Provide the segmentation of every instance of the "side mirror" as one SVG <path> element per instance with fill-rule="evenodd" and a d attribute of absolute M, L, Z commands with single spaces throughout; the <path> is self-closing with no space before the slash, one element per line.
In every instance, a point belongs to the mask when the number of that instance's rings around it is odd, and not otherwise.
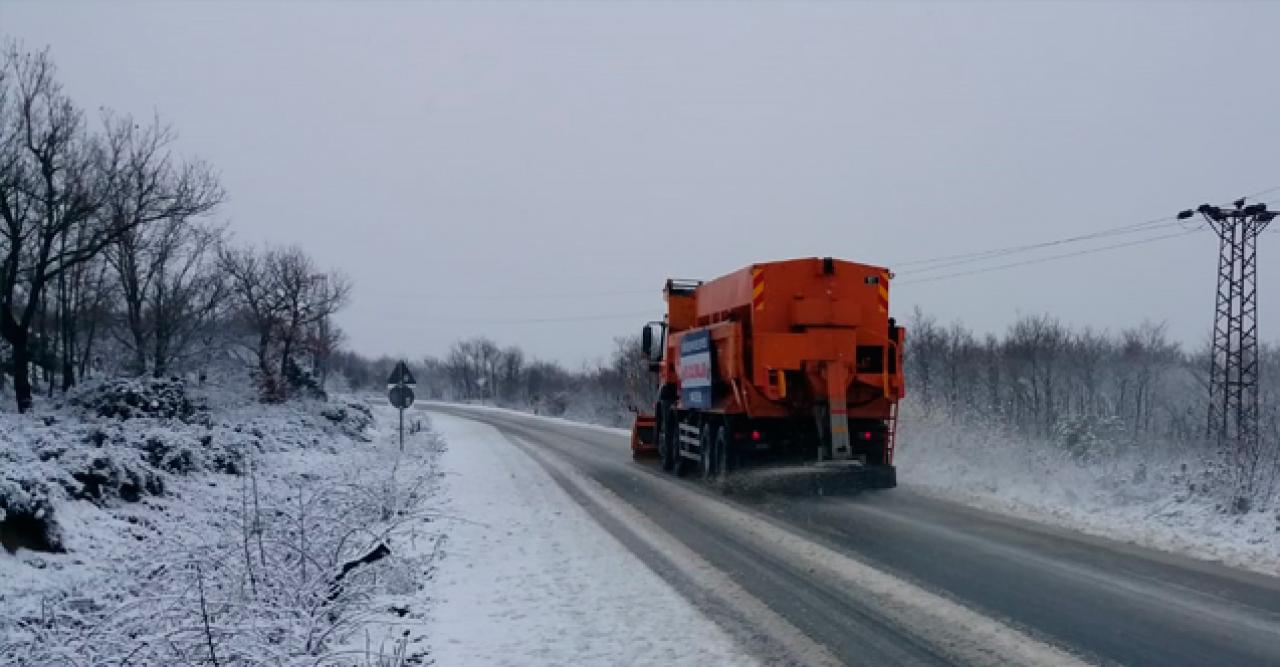
<path fill-rule="evenodd" d="M 641 339 L 642 349 L 646 358 L 652 362 L 656 362 L 661 360 L 664 354 L 666 325 L 664 322 L 653 321 L 648 323 L 642 331 Z"/>

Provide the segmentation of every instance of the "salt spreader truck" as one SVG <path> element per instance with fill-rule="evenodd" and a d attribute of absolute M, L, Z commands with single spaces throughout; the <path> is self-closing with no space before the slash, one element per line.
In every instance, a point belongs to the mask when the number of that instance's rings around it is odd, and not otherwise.
<path fill-rule="evenodd" d="M 859 488 L 891 488 L 897 485 L 893 462 L 898 403 L 904 395 L 902 348 L 905 332 L 889 315 L 888 291 L 891 274 L 886 268 L 828 258 L 808 258 L 755 264 L 708 282 L 668 279 L 664 291 L 668 309 L 663 321 L 646 324 L 641 343 L 658 383 L 652 414 L 637 413 L 630 444 L 634 459 L 660 458 L 662 468 L 679 476 L 697 469 L 706 479 L 721 479 L 752 468 L 796 466 L 853 481 Z"/>

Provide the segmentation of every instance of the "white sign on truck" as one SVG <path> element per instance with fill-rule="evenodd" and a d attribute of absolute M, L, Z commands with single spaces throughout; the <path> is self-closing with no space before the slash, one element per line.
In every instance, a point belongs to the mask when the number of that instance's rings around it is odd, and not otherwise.
<path fill-rule="evenodd" d="M 712 403 L 711 337 L 707 330 L 688 332 L 681 337 L 680 348 L 679 370 L 682 404 L 687 408 L 710 408 Z"/>

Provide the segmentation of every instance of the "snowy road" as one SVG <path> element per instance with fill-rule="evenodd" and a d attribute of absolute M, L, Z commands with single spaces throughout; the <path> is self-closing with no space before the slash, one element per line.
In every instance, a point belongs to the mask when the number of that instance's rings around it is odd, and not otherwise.
<path fill-rule="evenodd" d="M 626 438 L 608 430 L 495 411 L 429 405 L 430 410 L 464 416 L 489 425 L 505 438 L 496 462 L 515 479 L 535 464 L 583 509 L 626 555 L 624 570 L 633 583 L 619 594 L 636 596 L 636 616 L 656 615 L 667 640 L 719 651 L 726 636 L 762 662 L 808 664 L 983 664 L 1280 665 L 1280 580 L 1183 559 L 946 504 L 901 489 L 849 498 L 722 497 L 688 480 L 676 480 L 629 460 Z M 720 629 L 670 620 L 686 606 L 661 609 L 663 592 L 651 591 L 653 572 L 693 606 Z M 628 653 L 622 663 L 669 664 L 667 655 Z M 571 610 L 558 609 L 553 588 L 546 588 L 548 623 Z M 649 566 L 643 575 L 633 571 L 637 561 Z M 581 515 L 563 525 L 579 525 Z"/>
<path fill-rule="evenodd" d="M 447 516 L 462 518 L 450 529 L 437 574 L 434 595 L 439 601 L 432 613 L 432 653 L 438 665 L 616 665 L 658 663 L 668 665 L 749 664 L 754 662 L 727 636 L 651 572 L 644 564 L 610 536 L 539 467 L 493 427 L 467 420 L 433 415 L 433 426 L 449 443 L 442 462 L 449 506 L 441 508 Z M 701 634 L 702 641 L 691 645 L 675 632 L 676 627 Z"/>

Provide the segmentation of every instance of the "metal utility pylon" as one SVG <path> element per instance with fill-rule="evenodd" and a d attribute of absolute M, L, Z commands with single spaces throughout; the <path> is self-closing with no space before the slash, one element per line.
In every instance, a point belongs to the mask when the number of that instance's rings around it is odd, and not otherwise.
<path fill-rule="evenodd" d="M 1186 210 L 1177 215 L 1179 219 L 1188 219 L 1198 211 L 1219 237 L 1219 254 L 1215 311 L 1209 382 L 1210 391 L 1207 427 L 1208 436 L 1215 439 L 1220 447 L 1231 444 L 1237 454 L 1257 453 L 1259 444 L 1259 370 L 1257 314 L 1257 238 L 1277 214 L 1261 203 L 1247 205 L 1243 197 L 1233 203 L 1234 209 L 1204 204 L 1194 211 Z"/>

